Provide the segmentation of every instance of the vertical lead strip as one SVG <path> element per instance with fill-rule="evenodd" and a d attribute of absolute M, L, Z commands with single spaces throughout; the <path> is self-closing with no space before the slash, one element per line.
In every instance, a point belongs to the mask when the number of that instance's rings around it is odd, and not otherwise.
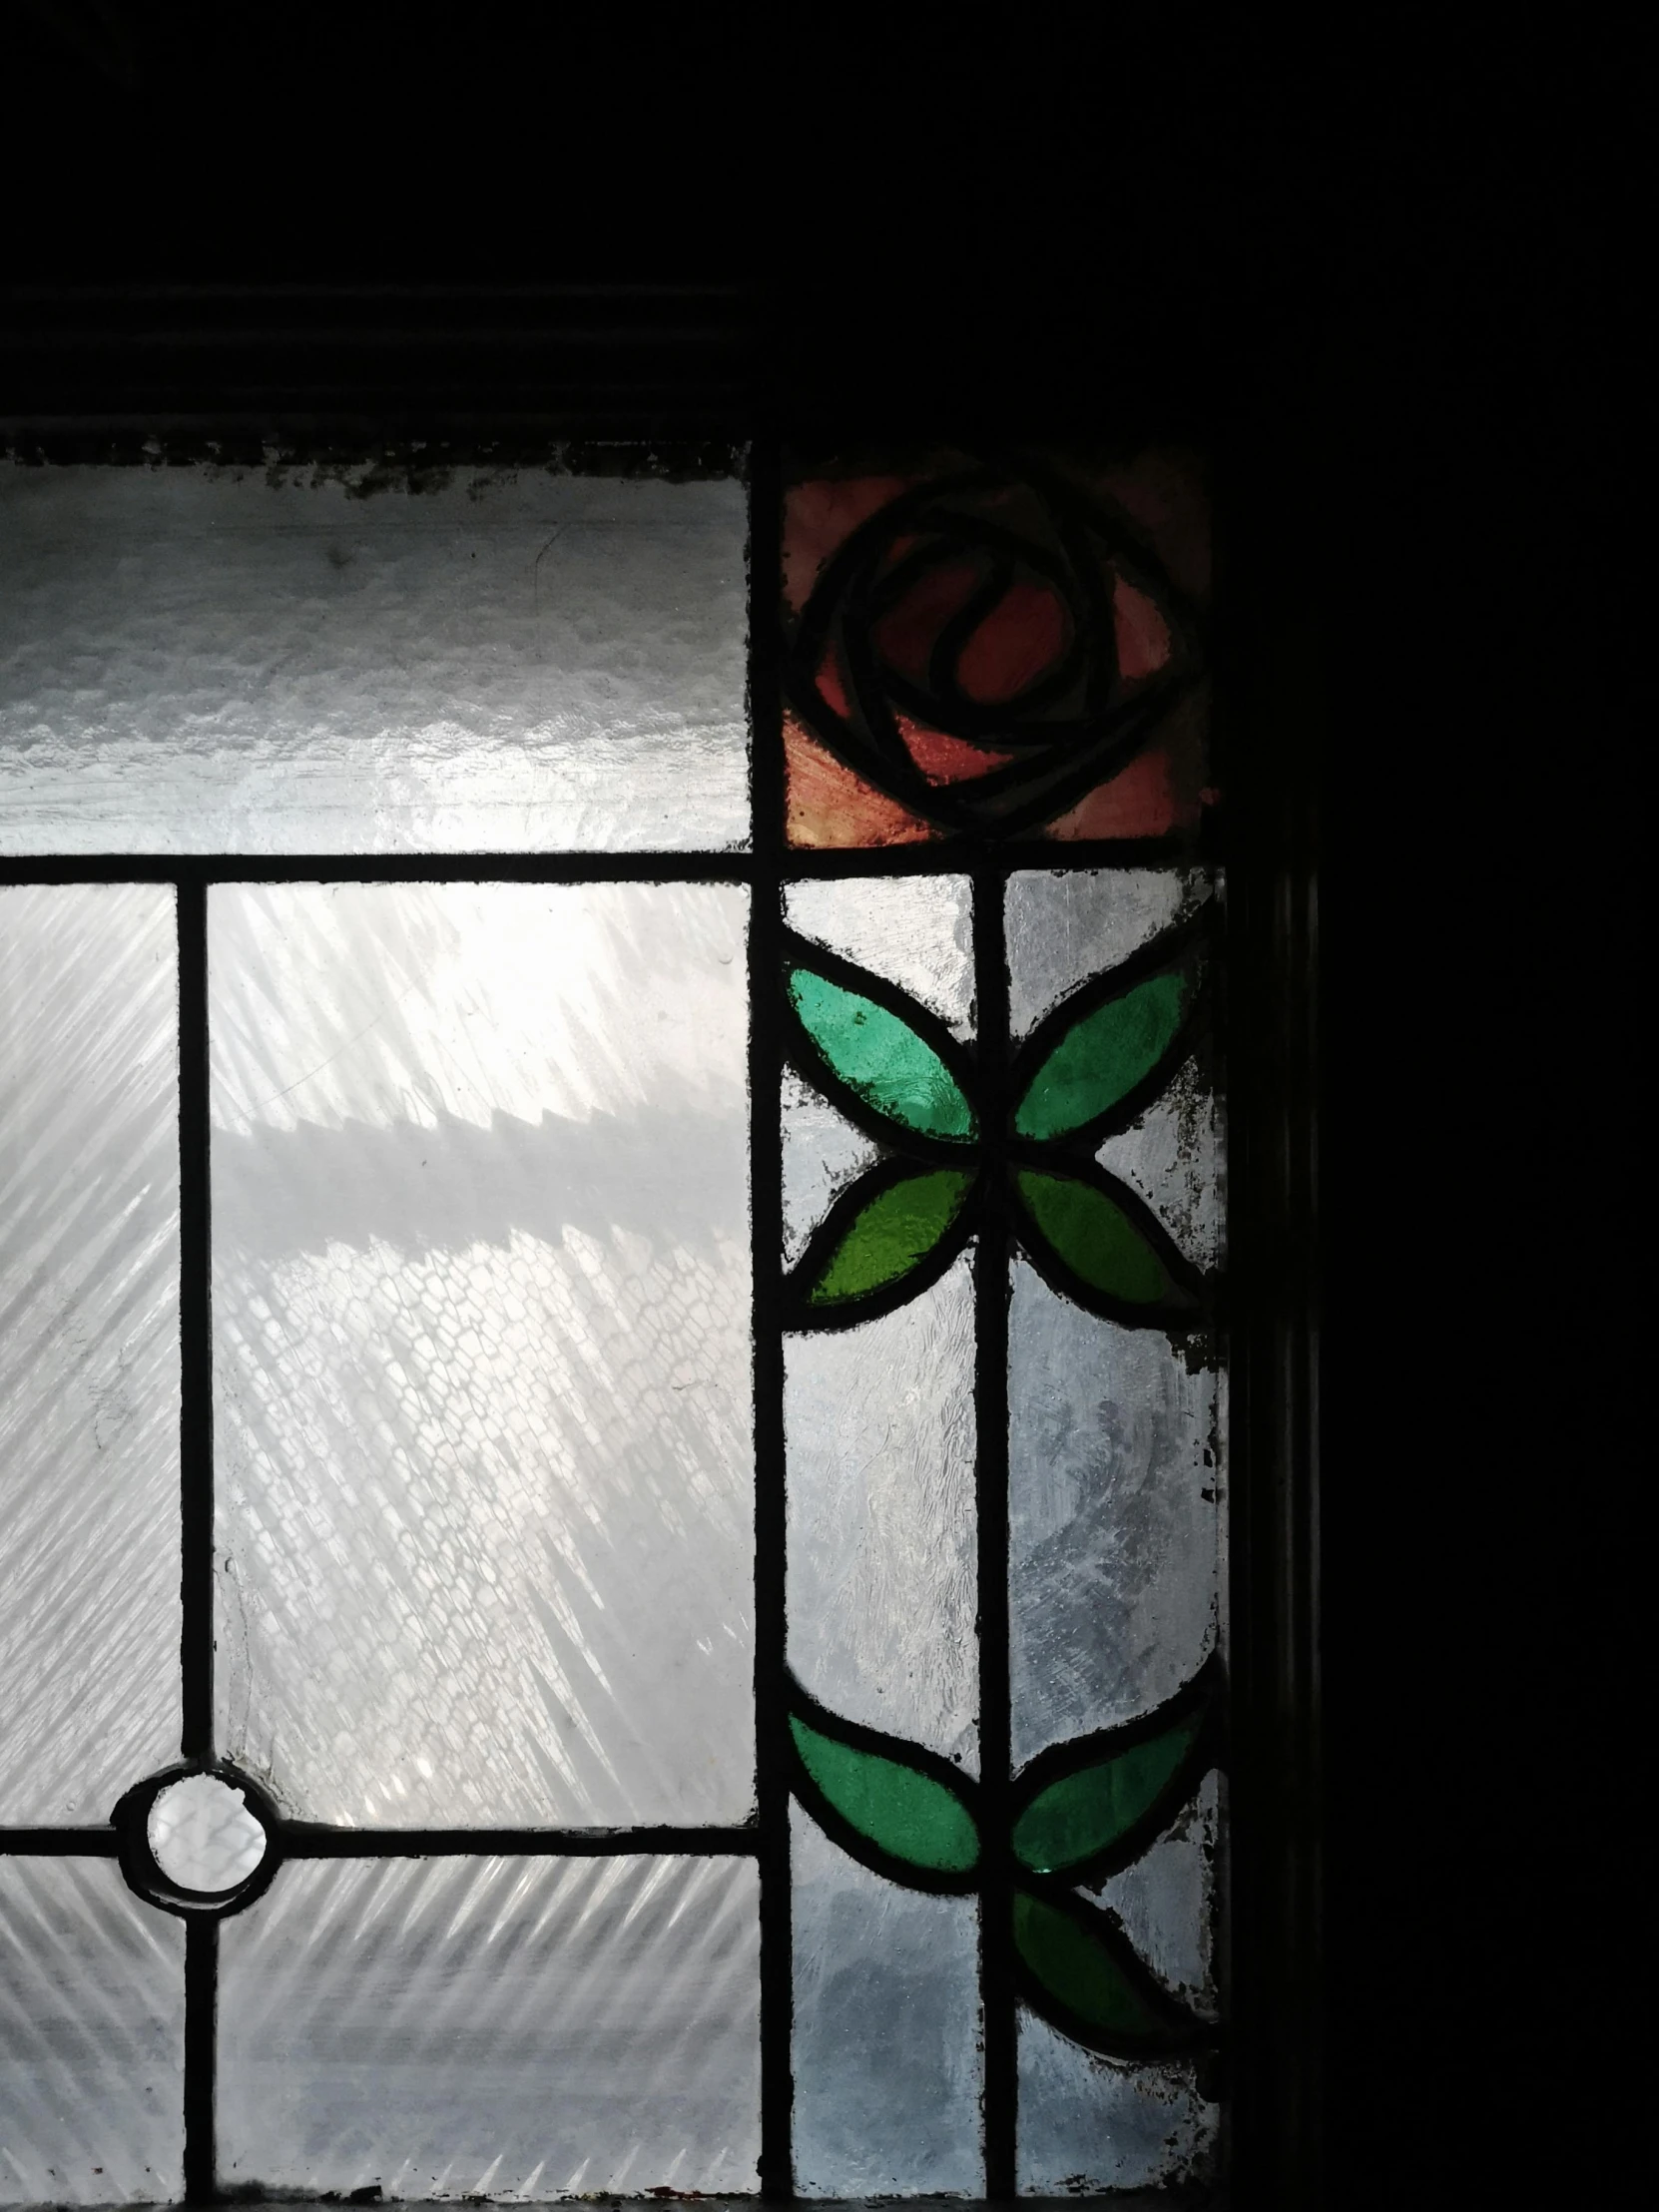
<path fill-rule="evenodd" d="M 207 1762 L 213 1759 L 213 1498 L 207 893 L 205 869 L 181 874 L 177 887 L 179 1024 L 181 1465 L 182 1751 L 185 1758 Z M 188 2203 L 213 2202 L 217 2195 L 215 2124 L 217 1925 L 206 1919 L 186 1924 L 184 2089 L 184 2183 Z"/>
<path fill-rule="evenodd" d="M 1008 1053 L 1009 991 L 1005 939 L 1005 872 L 994 860 L 981 859 L 972 872 L 977 1050 L 986 1127 L 983 1229 L 975 1261 L 977 1587 L 979 1643 L 979 1726 L 983 1831 L 980 1941 L 984 2052 L 984 2191 L 990 2201 L 1013 2198 L 1016 2178 L 1017 2035 L 1012 1944 L 1012 1894 L 1008 1843 L 1011 1767 L 1008 1576 L 1008 1400 L 1007 1378 L 1010 1242 L 1003 1167 Z"/>
<path fill-rule="evenodd" d="M 761 1967 L 761 2196 L 774 2202 L 793 2198 L 793 1988 L 788 1712 L 786 1689 L 786 1479 L 783 1401 L 784 1352 L 777 1296 L 782 1257 L 782 1177 L 780 1008 L 785 802 L 778 655 L 782 484 L 776 440 L 757 436 L 750 458 L 749 686 L 754 873 L 750 920 L 752 1264 L 756 1506 L 755 1708 L 758 1788 Z"/>
<path fill-rule="evenodd" d="M 209 2204 L 217 2201 L 215 2102 L 218 1921 L 210 1916 L 186 1921 L 184 2071 L 184 2190 L 187 2204 Z"/>
<path fill-rule="evenodd" d="M 182 877 L 178 884 L 180 1221 L 182 1753 L 189 1760 L 213 1759 L 213 1532 L 211 1284 L 207 941 L 207 890 L 205 873 Z"/>

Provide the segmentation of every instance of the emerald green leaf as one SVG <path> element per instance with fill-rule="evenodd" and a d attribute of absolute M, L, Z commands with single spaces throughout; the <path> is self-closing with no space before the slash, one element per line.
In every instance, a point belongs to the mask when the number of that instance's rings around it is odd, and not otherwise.
<path fill-rule="evenodd" d="M 1150 1232 L 1099 1186 L 1068 1175 L 1020 1169 L 1015 1178 L 1019 1194 L 1034 1224 L 1060 1261 L 1089 1289 L 1128 1306 L 1190 1305 L 1193 1301 L 1178 1284 Z"/>
<path fill-rule="evenodd" d="M 865 1297 L 901 1279 L 923 1261 L 950 1229 L 974 1180 L 973 1171 L 941 1170 L 908 1174 L 880 1189 L 858 1209 L 806 1298 L 809 1307 L 827 1307 Z"/>
<path fill-rule="evenodd" d="M 802 964 L 789 970 L 789 995 L 804 1029 L 828 1068 L 874 1112 L 907 1130 L 939 1140 L 965 1143 L 977 1134 L 974 1112 L 939 1053 L 902 1018 L 873 999 L 834 982 Z"/>
<path fill-rule="evenodd" d="M 1180 971 L 1155 975 L 1076 1018 L 1036 1069 L 1016 1109 L 1013 1125 L 1016 1135 L 1045 1142 L 1061 1138 L 1102 1117 L 1156 1068 L 1176 1037 L 1191 994 L 1191 973 Z"/>
<path fill-rule="evenodd" d="M 1097 1858 L 1129 1833 L 1155 1805 L 1180 1772 L 1198 1736 L 1204 1715 L 1196 1709 L 1156 1736 L 1086 1766 L 1042 1789 L 1018 1817 L 1012 1833 L 1013 1851 L 1034 1872 L 1061 1874 Z"/>
<path fill-rule="evenodd" d="M 1066 1909 L 1017 1889 L 1014 1900 L 1015 1948 L 1028 1978 L 1023 1992 L 1032 2006 L 1068 2034 L 1095 2047 L 1130 2055 L 1177 2048 L 1202 2036 L 1202 2026 L 1152 1980 L 1114 1922 L 1083 1908 Z"/>
<path fill-rule="evenodd" d="M 979 1839 L 974 1817 L 958 1791 L 903 1759 L 823 1732 L 796 1714 L 789 1723 L 801 1761 L 827 1806 L 862 1841 L 900 1865 L 934 1877 L 967 1875 L 978 1865 Z M 892 1743 L 893 1755 L 909 1749 Z"/>

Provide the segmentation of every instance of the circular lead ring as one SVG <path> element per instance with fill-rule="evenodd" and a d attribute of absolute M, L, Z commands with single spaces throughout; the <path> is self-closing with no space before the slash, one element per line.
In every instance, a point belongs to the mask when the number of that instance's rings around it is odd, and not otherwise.
<path fill-rule="evenodd" d="M 118 1837 L 118 1863 L 130 1888 L 153 1907 L 181 1918 L 224 1918 L 245 1908 L 268 1890 L 282 1860 L 279 1813 L 268 1793 L 238 1768 L 224 1762 L 187 1761 L 146 1778 L 124 1794 L 109 1817 Z M 161 1795 L 176 1784 L 200 1777 L 216 1781 L 238 1794 L 265 1836 L 265 1851 L 255 1868 L 239 1882 L 222 1891 L 199 1891 L 180 1883 L 160 1865 L 150 1839 L 150 1813 Z"/>

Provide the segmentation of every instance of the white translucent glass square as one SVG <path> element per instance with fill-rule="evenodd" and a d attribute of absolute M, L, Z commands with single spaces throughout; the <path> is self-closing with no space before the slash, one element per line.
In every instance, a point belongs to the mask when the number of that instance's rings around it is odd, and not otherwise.
<path fill-rule="evenodd" d="M 473 2197 L 510 2201 L 592 2195 L 755 2191 L 759 2145 L 759 1946 L 757 1870 L 751 1860 L 628 1856 L 580 1860 L 513 1857 L 288 1864 L 263 1900 L 223 1925 L 219 2018 L 219 2159 L 222 2182 L 234 2188 L 317 2195 L 376 2189 L 389 2200 Z"/>
<path fill-rule="evenodd" d="M 179 1187 L 177 925 L 172 885 L 60 884 L 0 888 L 0 1824 L 102 1823 L 131 1783 L 179 1754 Z"/>
<path fill-rule="evenodd" d="M 493 883 L 216 888 L 211 899 L 216 1445 L 219 1523 L 218 1708 L 223 1747 L 307 1817 L 373 1825 L 719 1823 L 744 1820 L 753 1808 L 753 1509 L 745 890 L 718 885 Z"/>
<path fill-rule="evenodd" d="M 35 2206 L 174 2202 L 183 2195 L 184 1925 L 138 1901 L 112 1859 L 0 1857 L 0 2202 Z"/>
<path fill-rule="evenodd" d="M 372 472 L 230 467 L 31 467 L 0 461 L 0 852 L 305 852 L 724 849 L 748 842 L 743 485 L 732 479 L 681 482 L 560 475 L 550 468 L 466 469 L 417 491 Z"/>

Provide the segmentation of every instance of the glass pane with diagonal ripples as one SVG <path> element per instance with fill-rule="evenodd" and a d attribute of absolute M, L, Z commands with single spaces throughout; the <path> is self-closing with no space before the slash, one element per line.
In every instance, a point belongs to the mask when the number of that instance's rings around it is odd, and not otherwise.
<path fill-rule="evenodd" d="M 165 2202 L 182 2196 L 183 2173 L 184 1927 L 135 1898 L 113 1860 L 0 1856 L 0 2201 L 58 2205 Z"/>
<path fill-rule="evenodd" d="M 221 1953 L 219 2154 L 222 2180 L 238 2188 L 341 2192 L 377 2188 L 388 2197 L 552 2198 L 568 2194 L 754 2191 L 759 2147 L 758 1876 L 749 1859 L 627 1856 L 613 1859 L 466 1858 L 417 1862 L 293 1862 L 260 1903 L 224 1925 Z"/>
<path fill-rule="evenodd" d="M 179 1175 L 176 915 L 174 888 L 145 883 L 0 887 L 0 1563 L 6 1598 L 0 1609 L 0 1823 L 103 1822 L 124 1789 L 177 1754 L 179 1735 Z"/>
<path fill-rule="evenodd" d="M 742 1821 L 753 1806 L 753 1532 L 744 890 L 717 885 L 401 885 L 218 888 L 210 905 L 221 1750 L 270 1782 L 290 1812 L 344 1823 L 562 1825 Z"/>

